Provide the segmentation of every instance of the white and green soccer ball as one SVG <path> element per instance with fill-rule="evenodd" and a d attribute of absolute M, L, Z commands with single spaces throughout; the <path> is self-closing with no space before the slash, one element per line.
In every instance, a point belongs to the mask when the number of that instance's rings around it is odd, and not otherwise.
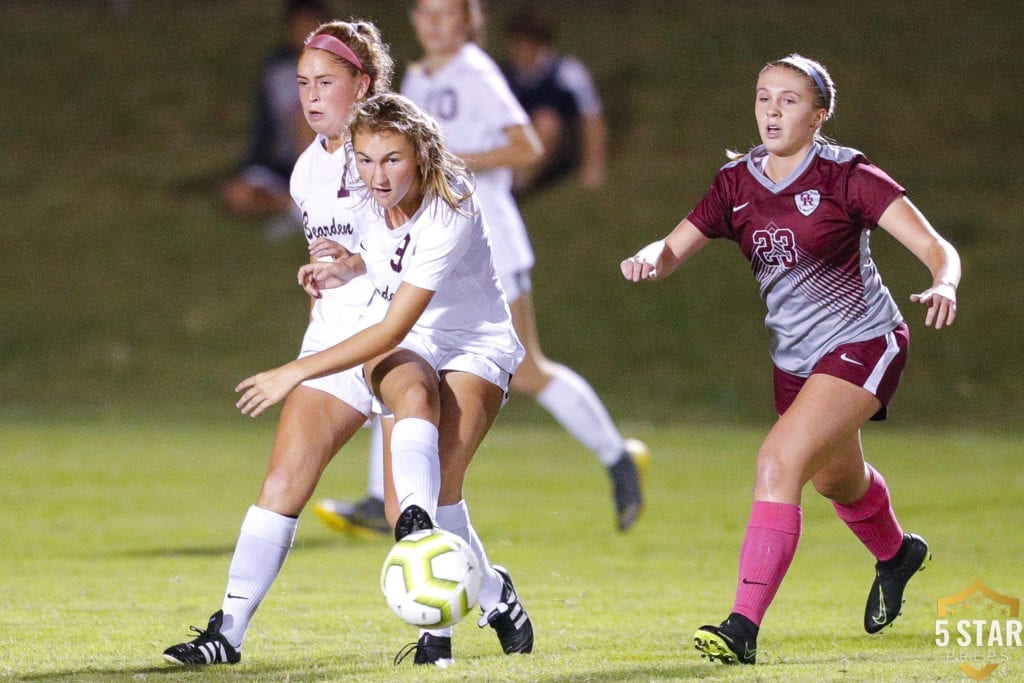
<path fill-rule="evenodd" d="M 465 541 L 452 533 L 436 528 L 413 532 L 395 544 L 385 559 L 381 575 L 381 588 L 388 604 L 394 613 L 409 624 L 423 628 L 441 628 L 458 622 L 476 606 L 482 582 L 482 573 L 477 557 Z"/>

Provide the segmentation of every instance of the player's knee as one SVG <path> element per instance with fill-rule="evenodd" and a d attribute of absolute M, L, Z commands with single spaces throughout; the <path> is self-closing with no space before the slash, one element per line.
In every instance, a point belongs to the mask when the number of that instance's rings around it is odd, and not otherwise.
<path fill-rule="evenodd" d="M 525 373 L 521 374 L 517 371 L 510 382 L 509 387 L 513 392 L 534 396 L 543 388 L 543 383 L 537 381 L 538 379 L 534 373 Z"/>
<path fill-rule="evenodd" d="M 755 478 L 755 492 L 777 494 L 784 492 L 798 492 L 805 482 L 800 463 L 792 454 L 783 452 L 776 449 L 762 447 L 758 454 Z"/>
<path fill-rule="evenodd" d="M 510 387 L 514 392 L 535 396 L 552 380 L 553 374 L 545 367 L 548 362 L 541 356 L 534 356 L 528 355 L 511 379 Z"/>
<path fill-rule="evenodd" d="M 414 382 L 404 386 L 391 397 L 385 396 L 385 403 L 391 407 L 397 419 L 409 417 L 423 417 L 434 415 L 438 412 L 439 398 L 435 387 L 431 387 L 418 382 Z"/>

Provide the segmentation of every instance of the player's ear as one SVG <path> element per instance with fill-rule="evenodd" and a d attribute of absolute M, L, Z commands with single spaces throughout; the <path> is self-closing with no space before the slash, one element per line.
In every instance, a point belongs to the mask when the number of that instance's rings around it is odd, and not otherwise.
<path fill-rule="evenodd" d="M 370 89 L 371 79 L 369 75 L 361 72 L 357 80 L 357 100 L 362 100 L 367 98 Z"/>

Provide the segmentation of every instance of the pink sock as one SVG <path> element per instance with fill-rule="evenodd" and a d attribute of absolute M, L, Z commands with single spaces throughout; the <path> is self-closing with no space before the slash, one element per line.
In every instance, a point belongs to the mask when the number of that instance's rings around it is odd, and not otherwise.
<path fill-rule="evenodd" d="M 884 479 L 874 468 L 868 465 L 870 476 L 870 484 L 865 494 L 857 501 L 850 505 L 843 505 L 833 502 L 834 509 L 839 517 L 875 557 L 879 561 L 889 560 L 896 555 L 902 545 L 904 534 L 892 510 L 889 492 Z"/>
<path fill-rule="evenodd" d="M 756 625 L 760 624 L 767 609 L 774 597 L 794 557 L 801 532 L 802 520 L 801 508 L 796 505 L 764 501 L 754 501 L 739 556 L 739 577 L 735 602 L 732 611 L 747 617 Z"/>

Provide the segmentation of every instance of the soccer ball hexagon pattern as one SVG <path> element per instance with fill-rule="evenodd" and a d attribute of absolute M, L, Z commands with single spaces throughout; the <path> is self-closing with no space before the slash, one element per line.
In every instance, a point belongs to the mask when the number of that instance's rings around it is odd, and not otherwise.
<path fill-rule="evenodd" d="M 443 530 L 435 528 L 413 532 L 396 543 L 385 558 L 381 575 L 381 588 L 388 604 L 394 613 L 409 624 L 423 628 L 441 628 L 458 622 L 474 608 L 478 599 L 482 582 L 482 571 L 477 557 L 463 539 Z"/>

